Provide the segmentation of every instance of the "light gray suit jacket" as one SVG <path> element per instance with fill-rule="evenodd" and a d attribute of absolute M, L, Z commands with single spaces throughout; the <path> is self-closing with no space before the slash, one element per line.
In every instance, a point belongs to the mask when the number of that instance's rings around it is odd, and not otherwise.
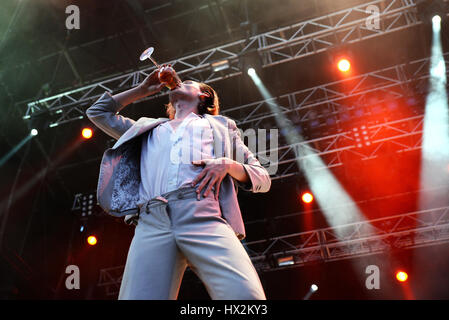
<path fill-rule="evenodd" d="M 99 128 L 107 134 L 118 140 L 112 148 L 106 150 L 101 163 L 97 191 L 97 198 L 100 205 L 106 212 L 114 216 L 126 216 L 125 221 L 136 215 L 140 209 L 137 204 L 139 197 L 139 187 L 141 182 L 140 167 L 141 139 L 148 136 L 152 128 L 170 119 L 160 118 L 156 119 L 143 117 L 136 121 L 117 114 L 123 107 L 106 91 L 86 112 L 88 118 Z M 236 160 L 242 163 L 250 179 L 248 184 L 244 185 L 228 175 L 224 179 L 220 187 L 219 201 L 223 217 L 233 229 L 239 239 L 243 239 L 245 235 L 245 230 L 237 198 L 238 187 L 250 192 L 267 192 L 271 185 L 271 180 L 267 171 L 259 162 L 253 154 L 242 141 L 240 133 L 234 121 L 224 116 L 212 116 L 205 113 L 205 117 L 209 122 L 213 131 L 214 141 L 214 150 L 216 158 L 225 157 Z"/>

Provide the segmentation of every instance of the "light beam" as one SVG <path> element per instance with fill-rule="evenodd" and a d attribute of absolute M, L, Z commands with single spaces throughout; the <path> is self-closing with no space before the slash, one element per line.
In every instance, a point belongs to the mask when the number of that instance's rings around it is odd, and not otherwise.
<path fill-rule="evenodd" d="M 294 149 L 298 166 L 304 174 L 310 187 L 311 191 L 325 216 L 328 223 L 331 227 L 342 226 L 336 229 L 338 235 L 343 238 L 349 230 L 343 225 L 364 220 L 363 215 L 354 202 L 341 185 L 333 175 L 316 151 L 305 142 L 302 136 L 298 134 L 290 120 L 286 116 L 282 114 L 279 106 L 262 82 L 257 73 L 252 73 L 251 78 L 254 82 L 270 108 L 276 119 L 277 126 L 285 131 L 285 137 L 288 144 L 298 146 Z M 336 206 L 344 208 L 335 211 Z M 368 232 L 372 230 L 365 230 Z"/>

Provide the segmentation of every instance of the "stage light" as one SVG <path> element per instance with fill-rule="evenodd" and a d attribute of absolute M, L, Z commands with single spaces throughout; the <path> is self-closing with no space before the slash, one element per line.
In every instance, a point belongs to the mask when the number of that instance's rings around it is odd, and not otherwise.
<path fill-rule="evenodd" d="M 340 59 L 338 62 L 338 69 L 342 72 L 348 72 L 350 69 L 351 65 L 349 61 L 350 60 L 344 59 Z"/>
<path fill-rule="evenodd" d="M 360 131 L 359 128 L 353 128 L 354 140 L 355 138 L 356 145 L 358 148 L 362 148 L 364 146 L 370 146 L 371 144 L 371 142 L 368 134 L 368 130 L 365 125 L 364 125 L 360 127 Z"/>
<path fill-rule="evenodd" d="M 430 22 L 430 21 L 435 22 L 433 20 L 436 16 L 440 16 L 440 20 L 445 18 L 447 13 L 449 10 L 449 2 L 446 0 L 416 0 L 416 8 L 418 15 L 419 19 L 426 24 Z"/>
<path fill-rule="evenodd" d="M 32 137 L 33 136 L 37 136 L 38 134 L 38 130 L 36 129 L 32 129 L 30 133 Z"/>
<path fill-rule="evenodd" d="M 211 65 L 213 72 L 218 72 L 229 68 L 230 66 L 229 61 L 227 60 L 222 60 L 217 62 L 211 63 Z"/>
<path fill-rule="evenodd" d="M 82 133 L 83 138 L 88 139 L 90 139 L 92 137 L 93 133 L 92 129 L 90 128 L 83 128 Z"/>
<path fill-rule="evenodd" d="M 290 265 L 294 265 L 294 257 L 292 256 L 287 256 L 285 257 L 281 257 L 277 259 L 278 266 L 281 267 Z"/>
<path fill-rule="evenodd" d="M 308 192 L 306 192 L 302 194 L 301 198 L 303 202 L 308 204 L 312 202 L 314 198 L 312 194 Z"/>
<path fill-rule="evenodd" d="M 256 75 L 256 72 L 254 68 L 249 68 L 247 71 L 248 75 L 252 77 Z"/>
<path fill-rule="evenodd" d="M 439 15 L 435 15 L 432 19 L 433 24 L 440 24 L 441 22 L 441 17 Z"/>
<path fill-rule="evenodd" d="M 309 290 L 305 296 L 303 300 L 309 300 L 310 297 L 318 290 L 318 286 L 316 284 L 312 284 L 309 289 Z"/>
<path fill-rule="evenodd" d="M 87 239 L 87 243 L 92 246 L 96 245 L 97 243 L 97 238 L 93 235 L 89 236 Z"/>
<path fill-rule="evenodd" d="M 440 32 L 441 28 L 441 17 L 437 15 L 435 15 L 432 19 L 432 24 L 434 32 Z"/>
<path fill-rule="evenodd" d="M 81 202 L 81 206 L 82 216 L 92 216 L 95 203 L 94 205 L 94 194 L 92 193 L 90 194 L 82 195 Z"/>
<path fill-rule="evenodd" d="M 396 278 L 399 282 L 403 282 L 407 281 L 408 277 L 408 274 L 406 272 L 402 271 L 398 271 L 397 273 L 396 271 Z"/>
<path fill-rule="evenodd" d="M 98 211 L 99 207 L 97 205 L 96 192 L 93 192 L 89 193 L 84 193 L 86 194 L 80 193 L 75 195 L 73 203 L 71 210 L 81 215 L 81 218 L 88 218 L 94 215 L 99 212 Z"/>

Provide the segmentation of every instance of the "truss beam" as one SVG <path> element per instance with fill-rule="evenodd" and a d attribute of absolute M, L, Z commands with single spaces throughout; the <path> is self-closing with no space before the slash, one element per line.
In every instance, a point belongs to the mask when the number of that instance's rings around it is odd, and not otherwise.
<path fill-rule="evenodd" d="M 318 170 L 335 167 L 343 165 L 343 154 L 347 153 L 359 160 L 368 160 L 376 158 L 380 155 L 387 149 L 390 152 L 402 153 L 421 149 L 423 121 L 425 116 L 421 115 L 379 124 L 368 125 L 359 127 L 353 127 L 358 131 L 350 130 L 331 135 L 289 145 L 280 146 L 276 149 L 267 150 L 270 153 L 277 152 L 278 156 L 278 162 L 268 164 L 271 166 L 278 166 L 278 171 L 270 179 L 275 180 L 297 175 L 298 171 L 297 163 L 303 161 L 312 156 L 319 156 L 326 160 L 322 168 L 315 168 Z M 306 155 L 297 157 L 296 154 L 304 154 L 297 151 L 305 148 L 313 153 Z M 355 134 L 358 132 L 361 136 L 364 131 L 367 140 L 358 141 L 360 136 Z"/>
<path fill-rule="evenodd" d="M 243 56 L 252 52 L 258 52 L 262 59 L 263 68 L 269 66 L 297 59 L 324 51 L 337 46 L 356 42 L 412 27 L 421 23 L 416 16 L 416 6 L 413 0 L 406 1 L 394 0 L 377 0 L 350 8 L 261 34 L 180 58 L 165 62 L 173 65 L 180 75 L 195 80 L 209 83 L 241 74 L 239 59 Z M 105 91 L 113 92 L 133 87 L 142 81 L 155 68 L 153 66 L 141 70 L 112 77 L 49 97 L 28 103 L 24 116 L 25 120 L 40 114 L 61 114 L 59 121 L 54 123 L 60 124 L 84 118 L 84 109 L 88 106 Z M 366 22 L 370 14 L 366 9 L 369 5 L 375 5 L 381 8 L 379 29 L 367 27 Z M 211 63 L 227 60 L 230 68 L 215 73 Z M 25 102 L 18 102 L 19 106 Z"/>
<path fill-rule="evenodd" d="M 271 271 L 302 266 L 309 263 L 336 261 L 382 253 L 394 248 L 399 249 L 408 249 L 441 244 L 449 242 L 449 207 L 441 207 L 366 221 L 362 221 L 344 225 L 291 234 L 277 237 L 243 243 L 254 265 L 259 272 Z M 104 287 L 107 295 L 116 295 L 119 289 L 124 266 L 118 266 L 100 270 L 98 286 Z M 273 262 L 278 257 L 293 256 L 294 265 L 283 267 L 276 266 Z"/>

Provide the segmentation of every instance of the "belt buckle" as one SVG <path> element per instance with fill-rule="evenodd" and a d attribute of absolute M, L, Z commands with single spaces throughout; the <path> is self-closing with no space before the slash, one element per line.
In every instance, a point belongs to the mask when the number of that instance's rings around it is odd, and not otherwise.
<path fill-rule="evenodd" d="M 168 203 L 168 200 L 165 198 L 161 196 L 157 196 L 156 199 L 161 201 L 165 203 Z"/>
<path fill-rule="evenodd" d="M 145 206 L 145 210 L 148 215 L 149 211 L 150 213 L 149 206 L 152 200 L 158 200 L 163 202 L 164 203 L 168 203 L 168 200 L 161 196 L 158 196 L 154 198 L 153 199 L 148 201 Z"/>

